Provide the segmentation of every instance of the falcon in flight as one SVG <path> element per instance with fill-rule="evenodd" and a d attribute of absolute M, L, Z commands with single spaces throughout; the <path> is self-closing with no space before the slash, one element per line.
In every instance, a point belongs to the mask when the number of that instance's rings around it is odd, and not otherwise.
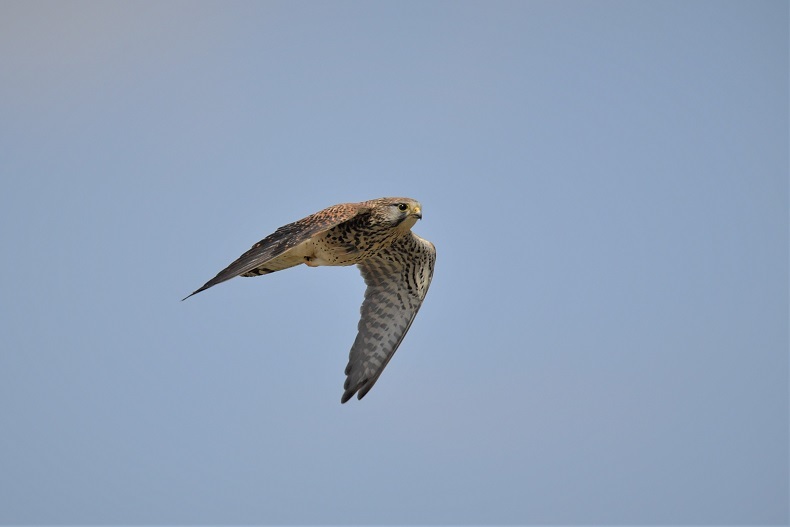
<path fill-rule="evenodd" d="M 334 205 L 300 220 L 283 226 L 256 244 L 213 278 L 186 298 L 239 275 L 248 277 L 268 274 L 302 264 L 312 267 L 358 265 L 367 286 L 362 304 L 357 336 L 350 352 L 341 404 L 357 394 L 359 400 L 368 393 L 397 349 L 411 325 L 427 293 L 433 274 L 436 251 L 432 243 L 419 237 L 410 230 L 422 216 L 420 203 L 410 198 L 381 198 L 363 202 Z"/>

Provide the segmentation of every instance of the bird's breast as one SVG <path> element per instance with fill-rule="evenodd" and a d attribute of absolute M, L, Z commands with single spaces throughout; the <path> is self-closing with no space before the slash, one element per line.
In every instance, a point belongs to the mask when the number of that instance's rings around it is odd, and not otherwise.
<path fill-rule="evenodd" d="M 397 232 L 379 233 L 366 233 L 359 230 L 349 230 L 341 228 L 335 228 L 306 242 L 300 249 L 308 265 L 315 266 L 323 265 L 330 266 L 344 266 L 357 264 L 389 245 L 397 238 Z"/>

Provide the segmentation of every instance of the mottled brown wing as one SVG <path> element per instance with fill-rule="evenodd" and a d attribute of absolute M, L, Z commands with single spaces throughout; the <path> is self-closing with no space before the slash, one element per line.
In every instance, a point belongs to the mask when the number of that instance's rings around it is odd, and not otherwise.
<path fill-rule="evenodd" d="M 411 233 L 376 255 L 358 264 L 367 286 L 361 310 L 361 317 L 358 327 L 358 334 L 350 352 L 349 362 L 345 371 L 347 377 L 341 402 L 345 404 L 357 391 L 359 400 L 370 390 L 397 349 L 411 325 L 427 293 L 433 274 L 436 253 L 433 244 Z"/>
<path fill-rule="evenodd" d="M 366 210 L 361 204 L 351 203 L 331 206 L 312 215 L 279 228 L 273 233 L 257 243 L 255 245 L 204 285 L 189 295 L 185 299 L 220 283 L 263 266 L 269 261 L 281 255 L 286 251 L 336 226 L 353 218 Z"/>

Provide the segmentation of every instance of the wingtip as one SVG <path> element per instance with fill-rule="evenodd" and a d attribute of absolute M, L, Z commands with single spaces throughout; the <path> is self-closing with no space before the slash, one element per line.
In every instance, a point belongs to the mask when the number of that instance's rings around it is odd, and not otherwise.
<path fill-rule="evenodd" d="M 358 388 L 354 390 L 347 389 L 344 393 L 341 398 L 341 404 L 344 404 L 354 397 L 355 394 L 358 400 L 361 400 L 368 393 L 369 389 L 362 389 Z"/>
<path fill-rule="evenodd" d="M 185 297 L 181 300 L 182 302 L 194 295 L 206 289 L 208 287 L 204 286 L 203 286 Z"/>
<path fill-rule="evenodd" d="M 353 398 L 353 397 L 357 391 L 358 390 L 351 390 L 347 389 L 344 393 L 341 398 L 341 404 L 344 404 Z"/>

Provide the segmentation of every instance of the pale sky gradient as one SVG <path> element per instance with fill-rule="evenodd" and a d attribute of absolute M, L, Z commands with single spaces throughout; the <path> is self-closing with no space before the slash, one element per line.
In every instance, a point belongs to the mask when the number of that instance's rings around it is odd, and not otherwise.
<path fill-rule="evenodd" d="M 0 262 L 0 523 L 204 524 L 385 523 L 580 524 L 788 524 L 788 3 L 784 1 L 541 1 L 53 2 L 0 0 L 0 228 L 4 256 Z M 183 302 L 179 301 L 276 227 L 335 203 L 402 194 L 422 201 L 425 218 L 413 230 L 436 244 L 439 258 L 431 291 L 409 334 L 374 389 L 364 400 L 338 403 L 365 285 L 355 268 L 300 268 L 255 279 L 237 278 Z"/>

